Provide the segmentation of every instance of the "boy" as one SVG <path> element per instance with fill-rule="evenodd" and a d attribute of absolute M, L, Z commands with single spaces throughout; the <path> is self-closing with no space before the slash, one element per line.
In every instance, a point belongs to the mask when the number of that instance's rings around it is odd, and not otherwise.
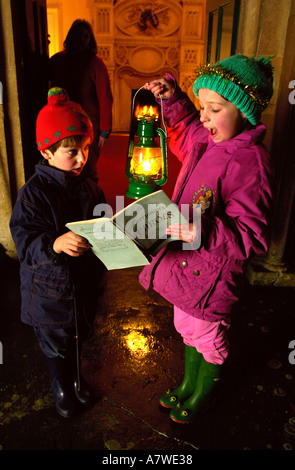
<path fill-rule="evenodd" d="M 92 402 L 91 392 L 85 383 L 81 390 L 80 383 L 79 358 L 81 349 L 81 342 L 89 336 L 103 270 L 101 263 L 92 253 L 86 240 L 66 229 L 65 223 L 92 217 L 94 205 L 105 201 L 103 193 L 92 180 L 85 178 L 81 174 L 87 161 L 89 147 L 93 139 L 93 128 L 90 119 L 79 105 L 70 101 L 66 91 L 60 88 L 52 88 L 48 94 L 48 104 L 42 108 L 37 118 L 36 127 L 37 146 L 43 158 L 36 166 L 35 174 L 27 181 L 20 191 L 12 213 L 10 228 L 15 243 L 20 264 L 21 298 L 22 296 L 21 319 L 25 324 L 33 326 L 39 345 L 46 358 L 52 380 L 52 388 L 56 409 L 61 416 L 68 417 L 72 416 Z"/>

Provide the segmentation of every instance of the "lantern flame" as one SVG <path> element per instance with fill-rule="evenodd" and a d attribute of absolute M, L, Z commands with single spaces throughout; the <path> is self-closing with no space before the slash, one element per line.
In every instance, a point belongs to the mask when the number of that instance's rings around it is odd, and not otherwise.
<path fill-rule="evenodd" d="M 162 164 L 161 151 L 160 147 L 148 148 L 135 147 L 133 151 L 133 155 L 132 157 L 130 170 L 136 175 L 157 176 L 161 171 Z"/>
<path fill-rule="evenodd" d="M 150 160 L 147 160 L 142 163 L 142 167 L 144 174 L 148 174 L 152 172 L 152 166 Z"/>
<path fill-rule="evenodd" d="M 135 112 L 135 117 L 139 120 L 146 118 L 157 120 L 159 117 L 156 107 L 149 105 L 151 106 L 146 105 L 142 107 L 142 106 L 137 105 Z"/>

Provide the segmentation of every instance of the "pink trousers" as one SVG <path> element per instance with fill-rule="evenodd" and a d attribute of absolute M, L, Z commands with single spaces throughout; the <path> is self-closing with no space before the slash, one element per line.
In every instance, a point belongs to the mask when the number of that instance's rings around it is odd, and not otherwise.
<path fill-rule="evenodd" d="M 189 346 L 195 347 L 199 353 L 201 353 L 207 362 L 215 364 L 223 364 L 228 356 L 229 348 L 227 337 L 227 331 L 230 325 L 230 318 L 216 322 L 210 322 L 198 319 L 186 313 L 174 306 L 174 324 L 176 329 L 183 338 L 184 343 Z"/>

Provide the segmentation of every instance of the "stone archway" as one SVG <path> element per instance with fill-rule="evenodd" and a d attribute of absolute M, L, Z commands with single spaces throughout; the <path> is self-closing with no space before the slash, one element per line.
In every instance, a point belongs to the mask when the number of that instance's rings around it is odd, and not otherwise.
<path fill-rule="evenodd" d="M 130 127 L 130 121 L 132 109 L 132 96 L 135 90 L 139 90 L 146 82 L 156 78 L 164 76 L 168 72 L 177 77 L 177 71 L 173 69 L 160 69 L 151 74 L 141 73 L 130 67 L 123 67 L 116 70 L 115 81 L 116 85 L 115 92 L 114 117 L 114 127 L 123 132 L 128 132 Z"/>

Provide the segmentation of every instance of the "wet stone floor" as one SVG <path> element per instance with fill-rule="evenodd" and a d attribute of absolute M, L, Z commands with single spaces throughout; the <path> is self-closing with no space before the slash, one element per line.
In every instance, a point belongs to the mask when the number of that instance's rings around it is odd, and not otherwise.
<path fill-rule="evenodd" d="M 107 272 L 107 285 L 96 317 L 94 334 L 83 347 L 82 375 L 95 391 L 96 401 L 93 407 L 77 417 L 65 420 L 55 412 L 46 365 L 31 328 L 19 323 L 19 308 L 18 265 L 6 260 L 7 268 L 2 276 L 2 296 L 0 340 L 2 345 L 2 363 L 0 367 L 0 450 L 64 450 L 135 451 L 139 450 L 185 452 L 193 453 L 199 450 L 295 450 L 295 361 L 290 344 L 295 338 L 294 288 L 247 287 L 237 313 L 233 316 L 230 334 L 231 354 L 228 360 L 216 405 L 193 424 L 182 425 L 171 422 L 168 411 L 158 406 L 158 397 L 170 386 L 176 386 L 182 381 L 184 348 L 181 339 L 174 329 L 171 305 L 153 292 L 146 293 L 137 282 L 140 269 Z"/>

